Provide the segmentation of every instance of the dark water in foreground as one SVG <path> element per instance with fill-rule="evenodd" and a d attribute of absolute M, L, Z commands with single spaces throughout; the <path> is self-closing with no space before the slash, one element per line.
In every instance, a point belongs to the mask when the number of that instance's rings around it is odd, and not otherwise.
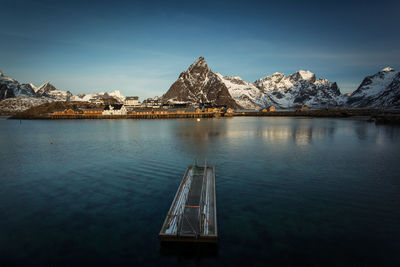
<path fill-rule="evenodd" d="M 135 263 L 164 265 L 173 264 L 263 265 L 267 264 L 368 265 L 400 265 L 400 128 L 370 124 L 361 119 L 316 119 L 286 118 L 245 118 L 197 120 L 190 119 L 174 120 L 23 121 L 0 120 L 0 263 L 58 264 L 62 263 L 131 264 Z M 186 168 L 196 156 L 200 159 L 206 158 L 216 169 L 216 174 L 219 244 L 217 250 L 206 250 L 195 247 L 160 247 L 157 235 Z"/>

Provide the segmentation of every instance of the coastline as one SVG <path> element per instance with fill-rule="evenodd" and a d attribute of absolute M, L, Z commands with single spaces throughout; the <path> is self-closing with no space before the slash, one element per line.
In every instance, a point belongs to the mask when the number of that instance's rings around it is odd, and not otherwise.
<path fill-rule="evenodd" d="M 400 110 L 389 110 L 367 109 L 356 109 L 336 108 L 334 109 L 313 109 L 300 111 L 299 109 L 295 111 L 291 110 L 267 112 L 249 110 L 231 113 L 201 113 L 195 114 L 191 113 L 185 114 L 162 114 L 122 115 L 87 115 L 83 114 L 65 115 L 41 114 L 18 114 L 10 116 L 0 116 L 0 118 L 9 119 L 30 119 L 53 120 L 66 120 L 85 119 L 89 120 L 106 119 L 172 119 L 195 118 L 220 118 L 237 116 L 248 117 L 298 117 L 335 118 L 358 117 L 370 117 L 368 121 L 385 124 L 388 123 L 400 124 Z"/>

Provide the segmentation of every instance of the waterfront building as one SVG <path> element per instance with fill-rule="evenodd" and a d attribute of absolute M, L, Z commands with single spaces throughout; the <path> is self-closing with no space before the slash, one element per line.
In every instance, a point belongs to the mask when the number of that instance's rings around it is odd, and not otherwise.
<path fill-rule="evenodd" d="M 125 105 L 121 104 L 110 104 L 105 107 L 102 113 L 104 115 L 126 115 L 127 113 L 127 111 Z"/>
<path fill-rule="evenodd" d="M 60 109 L 55 111 L 54 110 L 53 115 L 68 115 L 83 114 L 83 111 L 80 109 L 68 109 L 60 110 Z"/>
<path fill-rule="evenodd" d="M 125 98 L 124 105 L 128 107 L 136 107 L 140 106 L 140 104 L 139 97 L 137 96 L 129 96 Z"/>
<path fill-rule="evenodd" d="M 305 104 L 303 104 L 303 105 L 295 110 L 300 111 L 307 111 L 308 110 L 308 106 Z"/>
<path fill-rule="evenodd" d="M 152 98 L 148 98 L 145 100 L 143 102 L 141 106 L 141 107 L 154 108 L 160 108 L 162 106 L 162 102 L 160 98 L 156 96 L 157 97 Z"/>
<path fill-rule="evenodd" d="M 103 109 L 84 109 L 83 112 L 83 114 L 88 115 L 101 115 L 103 111 Z"/>
<path fill-rule="evenodd" d="M 263 109 L 262 112 L 274 112 L 276 110 L 274 106 L 270 106 L 268 107 Z"/>

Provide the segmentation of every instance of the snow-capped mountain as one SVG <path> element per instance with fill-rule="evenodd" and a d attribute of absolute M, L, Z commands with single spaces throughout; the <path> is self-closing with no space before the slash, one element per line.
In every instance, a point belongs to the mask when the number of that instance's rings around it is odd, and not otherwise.
<path fill-rule="evenodd" d="M 72 96 L 70 100 L 73 101 L 80 101 L 93 102 L 97 100 L 107 100 L 112 98 L 116 100 L 117 102 L 121 102 L 121 103 L 125 100 L 125 96 L 123 96 L 119 90 L 115 90 L 115 91 L 108 93 L 109 92 L 105 92 L 86 94 L 81 94 L 73 96 Z"/>
<path fill-rule="evenodd" d="M 220 105 L 226 105 L 229 107 L 236 108 L 240 107 L 232 97 L 229 92 L 225 84 L 222 80 L 219 75 L 216 74 L 208 67 L 204 57 L 200 57 L 185 71 L 181 73 L 177 81 L 172 84 L 168 91 L 162 97 L 164 103 L 187 103 L 193 105 L 209 104 Z"/>
<path fill-rule="evenodd" d="M 400 72 L 393 69 L 389 67 L 386 67 L 374 75 L 366 77 L 362 82 L 358 88 L 351 94 L 347 101 L 347 104 L 352 107 L 372 107 L 376 108 L 389 107 L 400 107 Z"/>
<path fill-rule="evenodd" d="M 0 71 L 0 100 L 8 98 L 17 97 L 24 97 L 22 96 L 30 97 L 35 96 L 34 86 L 30 84 L 21 84 L 17 81 L 14 79 L 10 78 L 6 76 Z"/>
<path fill-rule="evenodd" d="M 188 70 L 182 73 L 177 81 L 172 85 L 168 91 L 163 97 L 164 102 L 182 102 L 196 105 L 203 103 L 212 103 L 236 108 L 257 109 L 268 106 L 275 106 L 281 108 L 289 108 L 304 104 L 315 107 L 338 106 L 344 104 L 344 98 L 335 82 L 332 83 L 325 79 L 316 79 L 315 74 L 309 71 L 300 70 L 289 76 L 279 73 L 275 73 L 264 78 L 259 79 L 253 83 L 245 81 L 237 76 L 225 77 L 218 73 L 216 74 L 209 69 L 204 58 L 202 56 L 190 66 Z"/>
<path fill-rule="evenodd" d="M 223 77 L 221 74 L 217 73 L 218 77 L 222 80 L 226 87 L 227 87 L 230 94 L 233 98 L 242 108 L 249 109 L 258 109 L 259 105 L 255 101 L 263 95 L 260 89 L 258 88 L 252 83 L 245 81 L 237 76 L 233 76 L 229 77 L 227 76 Z"/>
<path fill-rule="evenodd" d="M 38 88 L 32 84 L 20 84 L 17 80 L 7 77 L 0 71 L 0 113 L 5 114 L 13 113 L 25 110 L 31 107 L 46 103 L 57 101 L 79 101 L 94 102 L 99 104 L 120 103 L 124 101 L 125 97 L 117 90 L 109 93 L 105 92 L 90 94 L 73 96 L 69 91 L 63 91 L 58 89 L 48 82 L 47 82 Z"/>
<path fill-rule="evenodd" d="M 343 97 L 336 83 L 323 79 L 316 80 L 315 74 L 309 71 L 300 70 L 289 76 L 279 73 L 275 73 L 264 78 L 259 79 L 253 84 L 262 91 L 262 96 L 254 101 L 261 106 L 268 106 L 270 105 L 282 108 L 288 108 L 304 104 L 316 107 L 337 106 L 343 104 Z"/>
<path fill-rule="evenodd" d="M 51 82 L 46 82 L 46 83 L 42 85 L 37 89 L 35 94 L 36 94 L 37 97 L 46 97 L 51 98 L 56 100 L 65 101 L 69 101 L 72 95 L 72 93 L 68 91 L 65 91 L 59 90 L 51 84 L 49 83 Z"/>

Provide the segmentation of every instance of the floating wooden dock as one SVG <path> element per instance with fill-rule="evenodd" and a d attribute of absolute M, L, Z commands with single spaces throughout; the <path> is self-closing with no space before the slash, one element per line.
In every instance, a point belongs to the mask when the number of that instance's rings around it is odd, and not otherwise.
<path fill-rule="evenodd" d="M 181 183 L 159 234 L 160 240 L 164 242 L 196 242 L 217 243 L 217 222 L 215 184 L 215 171 L 213 167 L 209 166 L 198 166 L 195 164 L 187 168 Z"/>

